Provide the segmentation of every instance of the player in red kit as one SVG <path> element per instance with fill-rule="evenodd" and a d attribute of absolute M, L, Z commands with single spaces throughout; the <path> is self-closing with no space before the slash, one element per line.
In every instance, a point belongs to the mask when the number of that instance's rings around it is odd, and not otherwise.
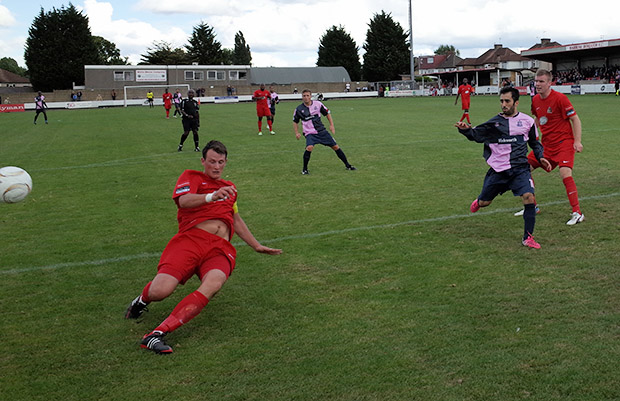
<path fill-rule="evenodd" d="M 268 101 L 270 97 L 270 92 L 267 90 L 265 90 L 265 85 L 261 83 L 260 89 L 255 91 L 251 99 L 256 102 L 256 106 L 258 121 L 258 135 L 261 136 L 262 134 L 262 121 L 263 117 L 267 117 L 267 123 L 271 134 L 276 134 L 273 132 L 272 121 L 272 117 L 269 106 Z"/>
<path fill-rule="evenodd" d="M 466 117 L 468 123 L 472 124 L 471 123 L 469 115 L 470 101 L 470 96 L 475 90 L 469 83 L 468 79 L 464 77 L 462 85 L 459 86 L 456 99 L 455 100 L 455 106 L 460 96 L 461 97 L 463 114 L 459 121 L 463 121 Z"/>
<path fill-rule="evenodd" d="M 550 72 L 541 68 L 536 73 L 535 84 L 537 93 L 532 100 L 531 111 L 542 134 L 542 144 L 544 148 L 544 158 L 550 161 L 551 165 L 550 171 L 559 165 L 559 171 L 572 209 L 571 218 L 566 224 L 573 225 L 580 223 L 585 219 L 580 207 L 577 188 L 572 175 L 573 170 L 575 153 L 584 150 L 581 142 L 582 130 L 582 124 L 573 106 L 567 96 L 552 89 L 552 76 Z M 541 166 L 530 152 L 528 159 L 532 171 Z"/>
<path fill-rule="evenodd" d="M 203 148 L 201 162 L 205 171 L 185 170 L 178 179 L 172 197 L 178 208 L 177 218 L 180 230 L 169 242 L 161 256 L 157 273 L 153 280 L 146 285 L 139 296 L 132 301 L 125 314 L 126 319 L 136 319 L 140 317 L 149 303 L 162 300 L 171 295 L 179 284 L 185 284 L 193 275 L 197 275 L 201 281 L 199 287 L 180 301 L 169 316 L 152 331 L 144 336 L 141 342 L 141 347 L 159 354 L 169 354 L 173 352 L 172 348 L 164 342 L 164 336 L 185 324 L 198 315 L 225 283 L 235 267 L 236 250 L 230 241 L 235 233 L 252 248 L 257 252 L 273 255 L 281 254 L 281 250 L 263 246 L 254 237 L 238 212 L 237 203 L 237 189 L 233 183 L 222 179 L 222 173 L 227 161 L 227 149 L 220 141 L 211 141 Z"/>
<path fill-rule="evenodd" d="M 173 96 L 170 92 L 169 94 L 168 88 L 166 88 L 165 92 L 162 96 L 166 113 L 166 119 L 169 119 L 169 113 L 172 106 L 172 102 Z"/>

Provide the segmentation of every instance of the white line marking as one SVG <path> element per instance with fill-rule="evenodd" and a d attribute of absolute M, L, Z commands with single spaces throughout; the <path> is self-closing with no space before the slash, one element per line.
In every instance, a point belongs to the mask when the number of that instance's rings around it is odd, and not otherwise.
<path fill-rule="evenodd" d="M 387 224 L 348 228 L 317 233 L 294 235 L 260 241 L 264 244 L 273 243 L 290 240 L 314 238 L 351 232 L 390 228 L 408 225 L 412 225 L 430 222 L 434 222 L 479 216 L 491 215 L 501 213 L 510 213 L 518 210 L 514 208 L 504 208 L 485 211 L 480 211 L 474 214 L 470 213 L 407 221 L 395 223 Z M 34 271 L 49 270 L 53 270 L 70 267 L 96 266 L 128 261 L 141 259 L 156 258 L 160 257 L 161 253 L 141 253 L 143 254 L 130 255 L 112 258 L 88 261 L 60 263 L 51 265 L 12 269 L 6 270 L 0 270 L 0 275 L 25 273 Z M 585 197 L 580 198 L 580 200 L 593 200 L 620 196 L 620 192 L 610 194 Z M 567 203 L 567 200 L 542 203 L 538 205 L 544 207 Z M 232 244 L 237 247 L 247 245 L 243 242 L 236 242 Z"/>

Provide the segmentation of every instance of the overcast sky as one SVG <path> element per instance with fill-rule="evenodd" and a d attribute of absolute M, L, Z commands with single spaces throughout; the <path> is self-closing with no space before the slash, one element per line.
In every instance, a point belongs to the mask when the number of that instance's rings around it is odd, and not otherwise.
<path fill-rule="evenodd" d="M 137 64 L 140 58 L 155 41 L 167 41 L 174 47 L 182 47 L 192 33 L 192 29 L 202 21 L 213 27 L 218 41 L 226 48 L 233 48 L 235 32 L 241 31 L 251 49 L 253 65 L 259 67 L 273 66 L 282 67 L 315 66 L 320 37 L 333 25 L 341 25 L 354 39 L 362 54 L 369 21 L 383 10 L 402 26 L 405 31 L 409 31 L 409 0 L 217 0 L 73 0 L 72 4 L 88 16 L 92 34 L 101 36 L 114 43 L 132 64 Z M 499 43 L 517 52 L 528 48 L 546 38 L 565 44 L 620 38 L 620 17 L 617 13 L 617 0 L 600 0 L 588 5 L 572 5 L 568 2 L 529 0 L 454 0 L 432 1 L 412 0 L 413 12 L 413 47 L 415 56 L 432 54 L 442 44 L 455 46 L 463 57 L 476 57 Z M 24 68 L 24 47 L 29 28 L 42 8 L 47 11 L 69 5 L 69 0 L 0 0 L 0 57 L 12 57 Z"/>

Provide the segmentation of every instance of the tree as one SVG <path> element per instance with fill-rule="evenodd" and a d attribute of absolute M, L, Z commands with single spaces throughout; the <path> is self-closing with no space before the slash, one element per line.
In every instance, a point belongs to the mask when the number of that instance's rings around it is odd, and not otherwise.
<path fill-rule="evenodd" d="M 233 65 L 234 49 L 224 48 L 222 50 L 222 61 L 221 63 L 225 65 Z"/>
<path fill-rule="evenodd" d="M 212 27 L 203 22 L 193 28 L 192 36 L 188 39 L 189 44 L 185 45 L 190 62 L 196 62 L 202 65 L 216 65 L 223 64 L 225 61 L 221 45 L 222 44 L 215 39 L 216 36 Z"/>
<path fill-rule="evenodd" d="M 23 77 L 28 77 L 27 70 L 23 68 L 18 65 L 17 61 L 12 58 L 8 57 L 4 57 L 0 59 L 0 69 L 4 69 L 5 70 L 16 74 Z"/>
<path fill-rule="evenodd" d="M 140 65 L 183 65 L 190 64 L 189 57 L 183 48 L 177 48 L 173 49 L 170 43 L 163 41 L 159 42 L 154 42 L 153 48 L 147 48 L 147 53 L 141 55 Z"/>
<path fill-rule="evenodd" d="M 235 44 L 233 52 L 232 64 L 237 65 L 251 65 L 252 56 L 251 55 L 250 46 L 246 42 L 242 32 L 240 31 L 235 34 Z"/>
<path fill-rule="evenodd" d="M 98 56 L 98 60 L 97 64 L 106 65 L 128 65 L 128 57 L 122 58 L 120 55 L 120 51 L 115 44 L 109 41 L 102 37 L 98 36 L 93 36 L 94 41 Z"/>
<path fill-rule="evenodd" d="M 364 57 L 363 74 L 365 79 L 372 82 L 384 80 L 395 80 L 400 78 L 400 74 L 408 73 L 410 69 L 410 51 L 409 53 L 408 35 L 403 29 L 399 23 L 393 20 L 391 14 L 387 14 L 383 11 L 379 14 L 375 14 L 369 24 L 369 28 L 367 32 L 366 41 L 363 46 L 366 51 Z"/>
<path fill-rule="evenodd" d="M 435 50 L 434 54 L 437 55 L 443 55 L 453 53 L 457 56 L 460 56 L 460 51 L 456 49 L 453 45 L 441 45 Z"/>
<path fill-rule="evenodd" d="M 353 38 L 346 32 L 342 26 L 332 26 L 320 39 L 318 54 L 317 66 L 342 66 L 346 69 L 350 76 L 351 80 L 358 81 L 361 79 L 361 64 L 359 60 L 358 48 Z"/>
<path fill-rule="evenodd" d="M 29 35 L 26 41 L 24 58 L 29 72 L 31 83 L 36 90 L 47 91 L 55 89 L 71 89 L 74 85 L 84 85 L 84 65 L 97 63 L 97 50 L 88 23 L 88 19 L 69 2 L 69 7 L 54 8 L 46 13 L 42 7 L 38 16 L 36 16 L 29 30 Z"/>

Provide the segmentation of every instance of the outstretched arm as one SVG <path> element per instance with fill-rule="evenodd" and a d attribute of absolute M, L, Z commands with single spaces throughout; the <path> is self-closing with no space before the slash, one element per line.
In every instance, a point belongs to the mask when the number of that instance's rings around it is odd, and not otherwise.
<path fill-rule="evenodd" d="M 258 242 L 250 231 L 246 224 L 239 214 L 240 213 L 235 213 L 233 217 L 234 219 L 234 225 L 235 233 L 245 242 L 257 252 L 262 253 L 273 255 L 277 255 L 282 253 L 282 249 L 276 249 L 267 247 L 262 245 Z"/>

